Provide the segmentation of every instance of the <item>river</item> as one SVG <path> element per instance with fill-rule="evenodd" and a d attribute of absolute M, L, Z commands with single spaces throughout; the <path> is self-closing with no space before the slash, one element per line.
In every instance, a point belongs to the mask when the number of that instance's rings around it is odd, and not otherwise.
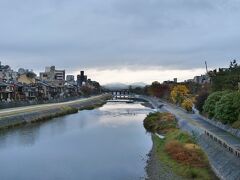
<path fill-rule="evenodd" d="M 4 131 L 0 131 L 0 180 L 54 180 L 77 180 L 81 179 L 86 180 L 98 179 L 105 180 L 126 180 L 143 179 L 147 176 L 145 170 L 147 155 L 152 148 L 152 143 L 150 135 L 146 134 L 143 124 L 143 119 L 151 110 L 138 103 L 131 104 L 121 103 L 106 103 L 103 107 L 93 110 L 85 110 L 78 113 L 54 119 L 50 121 L 20 127 Z"/>

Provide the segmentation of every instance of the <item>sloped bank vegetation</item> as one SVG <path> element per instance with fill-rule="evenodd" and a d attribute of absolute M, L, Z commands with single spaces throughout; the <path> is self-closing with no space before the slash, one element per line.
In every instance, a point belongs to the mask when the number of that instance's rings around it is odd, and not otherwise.
<path fill-rule="evenodd" d="M 78 113 L 78 109 L 73 107 L 68 106 L 64 106 L 55 110 L 57 111 L 54 113 L 50 113 L 46 115 L 42 116 L 41 115 L 38 117 L 32 120 L 31 123 L 33 123 L 45 121 L 55 118 L 71 114 Z"/>
<path fill-rule="evenodd" d="M 4 117 L 0 117 L 0 129 L 7 129 L 22 125 L 29 123 L 34 123 L 46 121 L 54 118 L 64 116 L 69 114 L 73 114 L 78 112 L 78 109 L 74 107 L 68 106 L 61 106 L 63 107 L 58 107 L 42 110 L 37 112 L 33 112 L 23 113 L 15 115 Z"/>
<path fill-rule="evenodd" d="M 172 114 L 168 113 L 157 113 L 152 113 L 147 116 L 144 121 L 144 127 L 148 132 L 153 133 L 152 137 L 153 143 L 153 148 L 155 148 L 151 151 L 155 153 L 154 157 L 157 158 L 155 161 L 159 161 L 168 167 L 170 167 L 173 172 L 178 175 L 184 179 L 217 179 L 210 166 L 207 158 L 205 154 L 197 144 L 194 138 L 185 132 L 181 131 L 177 126 L 177 122 L 175 118 Z M 156 133 L 162 134 L 166 137 L 164 139 L 160 139 L 158 136 L 154 135 Z M 151 178 L 151 174 L 148 174 L 150 180 L 155 178 Z M 146 170 L 150 173 L 151 171 Z"/>

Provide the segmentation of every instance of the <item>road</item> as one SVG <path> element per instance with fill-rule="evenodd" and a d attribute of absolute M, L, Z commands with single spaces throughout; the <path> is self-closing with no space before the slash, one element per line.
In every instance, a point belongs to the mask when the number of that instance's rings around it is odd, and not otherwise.
<path fill-rule="evenodd" d="M 0 110 L 0 118 L 12 115 L 15 115 L 20 113 L 33 112 L 41 110 L 49 109 L 63 106 L 75 104 L 77 103 L 91 101 L 96 99 L 100 97 L 102 95 L 97 95 L 99 96 L 93 96 L 88 98 L 84 98 L 72 101 L 57 103 L 46 104 L 36 105 L 21 107 L 5 109 Z"/>

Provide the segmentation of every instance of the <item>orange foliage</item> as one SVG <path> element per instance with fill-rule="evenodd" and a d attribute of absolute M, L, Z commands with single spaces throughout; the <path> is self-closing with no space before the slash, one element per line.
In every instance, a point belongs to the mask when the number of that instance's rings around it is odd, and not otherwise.
<path fill-rule="evenodd" d="M 166 112 L 167 113 L 162 113 L 160 119 L 163 121 L 168 121 L 175 122 L 176 120 L 175 116 L 173 114 Z"/>
<path fill-rule="evenodd" d="M 207 166 L 204 155 L 199 149 L 200 148 L 191 148 L 191 149 L 185 146 L 179 142 L 175 140 L 173 140 L 165 145 L 165 150 L 171 158 L 175 160 L 180 163 L 187 164 L 185 165 L 190 165 L 194 167 L 203 167 Z"/>

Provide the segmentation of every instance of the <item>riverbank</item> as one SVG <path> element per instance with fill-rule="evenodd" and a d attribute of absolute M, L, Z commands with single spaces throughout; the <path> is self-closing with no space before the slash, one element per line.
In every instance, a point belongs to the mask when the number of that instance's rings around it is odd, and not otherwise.
<path fill-rule="evenodd" d="M 211 168 L 207 157 L 205 154 L 197 144 L 195 139 L 191 136 L 185 132 L 181 131 L 177 126 L 177 122 L 174 116 L 169 113 L 155 113 L 147 116 L 147 117 L 144 121 L 144 126 L 148 132 L 154 133 L 160 133 L 165 135 L 164 139 L 160 139 L 157 135 L 152 135 L 153 145 L 150 155 L 147 168 L 147 172 L 149 179 L 157 180 L 158 179 L 208 179 L 217 179 Z"/>
<path fill-rule="evenodd" d="M 22 108 L 16 108 L 1 110 L 0 113 L 0 129 L 11 128 L 17 126 L 18 126 L 29 123 L 33 123 L 37 122 L 44 121 L 57 117 L 64 116 L 64 115 L 76 113 L 80 110 L 89 109 L 93 109 L 102 105 L 111 97 L 109 94 L 104 94 L 96 96 L 95 96 L 83 99 L 72 101 L 61 103 L 59 103 L 44 105 L 31 106 Z"/>
<path fill-rule="evenodd" d="M 174 173 L 172 169 L 165 164 L 161 162 L 161 159 L 159 158 L 159 154 L 156 142 L 154 139 L 154 135 L 152 135 L 152 139 L 153 145 L 151 150 L 149 154 L 148 153 L 149 158 L 147 161 L 146 171 L 148 178 L 147 176 L 147 180 L 158 180 L 162 179 L 167 180 L 182 180 L 184 179 Z"/>

